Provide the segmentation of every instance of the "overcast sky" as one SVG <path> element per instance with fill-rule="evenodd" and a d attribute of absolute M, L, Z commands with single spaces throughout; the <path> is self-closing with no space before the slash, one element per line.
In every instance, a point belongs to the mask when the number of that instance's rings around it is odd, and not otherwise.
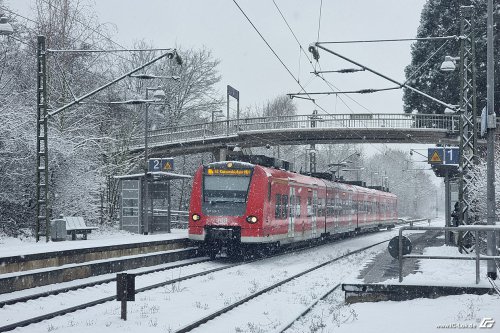
<path fill-rule="evenodd" d="M 269 49 L 232 0 L 187 0 L 183 1 L 161 0 L 97 0 L 93 6 L 101 22 L 113 24 L 114 40 L 126 47 L 131 47 L 134 41 L 144 39 L 158 47 L 200 48 L 204 46 L 212 51 L 214 56 L 221 60 L 219 71 L 222 77 L 219 89 L 223 95 L 228 84 L 239 90 L 241 107 L 260 106 L 268 100 L 284 94 L 299 92 L 300 87 Z M 323 81 L 310 73 L 313 69 L 304 54 L 300 54 L 298 44 L 278 11 L 278 7 L 306 51 L 309 44 L 318 41 L 318 26 L 320 21 L 319 41 L 334 41 L 405 38 L 415 37 L 425 0 L 323 0 L 319 22 L 321 0 L 302 1 L 293 0 L 236 0 L 240 6 L 292 73 L 310 93 L 332 91 Z M 330 48 L 364 65 L 372 68 L 398 81 L 404 81 L 404 68 L 410 61 L 410 42 L 366 43 L 326 45 Z M 397 90 L 372 94 L 317 97 L 317 103 L 329 113 L 402 113 L 402 90 Z M 350 74 L 325 74 L 325 78 L 340 91 L 394 87 L 392 83 L 366 72 Z M 324 70 L 335 70 L 356 67 L 322 51 L 317 66 Z M 5 0 L 6 4 L 14 10 L 29 16 L 34 0 Z M 309 114 L 317 107 L 309 101 L 297 100 L 299 114 Z M 370 145 L 368 151 L 376 152 L 381 150 Z M 423 148 L 414 144 L 412 148 Z"/>
<path fill-rule="evenodd" d="M 219 69 L 222 79 L 220 86 L 221 93 L 225 93 L 225 86 L 229 84 L 240 91 L 241 106 L 261 105 L 266 101 L 280 95 L 299 91 L 300 87 L 272 53 L 246 19 L 232 0 L 190 0 L 182 1 L 160 0 L 96 0 L 94 7 L 101 22 L 113 24 L 116 30 L 114 40 L 129 48 L 135 41 L 144 39 L 159 47 L 208 48 L 221 62 Z M 306 51 L 309 44 L 317 41 L 321 0 L 306 1 L 286 0 L 236 0 L 241 7 L 293 74 L 309 92 L 323 92 L 332 90 L 323 81 L 310 73 L 313 69 L 304 54 L 300 54 L 298 44 L 277 9 L 276 4 Z M 424 0 L 322 0 L 319 40 L 325 41 L 408 38 L 416 35 Z M 404 67 L 410 62 L 410 42 L 391 43 L 327 45 L 333 49 L 359 62 L 399 81 L 404 81 Z M 377 113 L 402 113 L 401 90 L 366 95 L 353 95 L 337 97 L 317 97 L 318 104 L 330 113 L 372 112 Z M 324 74 L 332 85 L 340 90 L 352 90 L 393 87 L 391 83 L 365 72 L 352 74 Z M 322 51 L 319 64 L 324 71 L 355 67 Z M 6 0 L 8 6 L 27 15 L 34 0 Z M 310 102 L 298 101 L 300 114 L 310 113 L 316 107 Z"/>

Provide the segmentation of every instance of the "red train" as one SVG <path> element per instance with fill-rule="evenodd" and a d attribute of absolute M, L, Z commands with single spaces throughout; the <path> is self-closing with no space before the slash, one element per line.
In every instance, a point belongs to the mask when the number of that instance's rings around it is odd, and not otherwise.
<path fill-rule="evenodd" d="M 214 162 L 199 168 L 194 176 L 189 213 L 189 239 L 199 242 L 212 258 L 223 248 L 230 255 L 238 254 L 252 247 L 267 248 L 325 237 L 329 235 L 354 233 L 365 229 L 392 228 L 397 221 L 397 197 L 392 193 L 312 177 L 279 169 L 237 161 Z"/>

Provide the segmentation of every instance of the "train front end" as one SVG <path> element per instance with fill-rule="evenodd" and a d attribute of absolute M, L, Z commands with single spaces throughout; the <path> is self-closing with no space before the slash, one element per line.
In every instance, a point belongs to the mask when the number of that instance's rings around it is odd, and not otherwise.
<path fill-rule="evenodd" d="M 259 183 L 255 174 L 258 169 L 252 164 L 233 161 L 235 162 L 216 162 L 199 168 L 194 177 L 189 212 L 189 238 L 194 241 L 198 241 L 204 250 L 213 258 L 222 249 L 230 255 L 240 253 L 242 249 L 242 238 L 258 238 L 262 230 L 263 204 L 265 195 L 259 194 Z"/>

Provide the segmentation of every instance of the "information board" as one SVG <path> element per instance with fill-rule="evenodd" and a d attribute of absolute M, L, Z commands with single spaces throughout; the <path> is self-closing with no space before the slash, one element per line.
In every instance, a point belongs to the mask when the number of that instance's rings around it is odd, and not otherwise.
<path fill-rule="evenodd" d="M 428 163 L 431 164 L 458 165 L 459 165 L 459 147 L 437 147 L 435 148 L 428 148 Z"/>
<path fill-rule="evenodd" d="M 172 158 L 156 158 L 152 159 L 149 159 L 148 164 L 148 171 L 151 172 L 161 172 L 159 171 L 168 172 L 174 171 L 174 159 Z"/>

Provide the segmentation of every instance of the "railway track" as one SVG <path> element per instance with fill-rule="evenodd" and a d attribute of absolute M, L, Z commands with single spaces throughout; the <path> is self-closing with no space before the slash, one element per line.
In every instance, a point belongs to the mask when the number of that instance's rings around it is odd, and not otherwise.
<path fill-rule="evenodd" d="M 198 328 L 210 321 L 215 319 L 220 316 L 260 296 L 268 293 L 290 282 L 307 274 L 346 258 L 362 252 L 389 241 L 390 240 L 384 240 L 345 254 L 332 259 L 312 267 L 299 273 L 293 275 L 289 277 L 264 288 L 245 297 L 234 303 L 220 309 L 179 329 L 173 332 L 178 333 L 186 333 Z M 338 288 L 339 284 L 338 284 L 322 296 L 305 311 L 301 315 L 301 316 L 306 313 L 320 300 L 325 298 Z M 298 317 L 280 331 L 282 332 L 289 328 L 295 321 Z"/>
<path fill-rule="evenodd" d="M 39 298 L 51 296 L 91 287 L 103 284 L 115 282 L 117 277 L 108 278 L 100 279 L 95 281 L 84 283 L 79 284 L 57 289 L 50 290 L 29 295 L 0 301 L 0 309 L 7 305 L 13 305 L 18 303 L 25 302 L 38 299 Z M 203 258 L 201 259 L 191 260 L 185 263 L 170 265 L 163 267 L 150 269 L 139 271 L 135 273 L 137 277 L 138 276 L 155 273 L 178 268 L 187 267 L 193 265 L 210 261 L 209 259 Z"/>
<path fill-rule="evenodd" d="M 8 324 L 0 327 L 0 332 L 5 332 L 56 317 L 61 316 L 79 310 L 116 300 L 116 294 L 111 296 L 105 297 L 87 302 L 82 303 L 62 309 L 50 312 L 39 316 Z M 0 309 L 6 307 L 20 303 L 55 295 L 64 294 L 72 291 L 85 289 L 100 285 L 109 285 L 114 292 L 115 285 L 110 285 L 117 279 L 113 277 L 92 282 L 30 295 L 12 299 L 0 302 Z M 222 266 L 212 268 L 208 268 L 203 271 L 185 275 L 177 278 L 165 280 L 136 289 L 136 293 L 139 293 L 158 288 L 179 283 L 179 282 L 199 277 L 238 266 L 273 257 L 269 256 L 248 261 L 233 263 L 222 263 L 218 260 L 217 264 Z M 136 274 L 142 276 L 169 270 L 207 263 L 209 260 L 205 258 L 186 263 L 173 265 L 165 267 L 144 270 Z M 332 260 L 284 281 L 282 281 L 280 285 L 292 280 L 297 277 L 341 259 L 345 257 L 367 249 L 384 242 L 380 242 L 371 246 L 345 255 Z M 262 291 L 257 295 L 253 294 L 251 298 L 239 301 L 231 306 L 231 309 L 252 299 L 266 292 Z M 301 249 L 292 249 L 295 252 L 309 249 L 311 247 L 305 247 Z M 231 310 L 226 309 L 221 312 L 213 315 L 216 316 Z M 205 322 L 213 318 L 204 318 Z M 182 330 L 178 332 L 186 332 L 189 330 Z M 277 285 L 270 289 L 271 290 L 278 287 Z M 279 256 L 284 254 L 282 253 L 273 256 Z"/>
<path fill-rule="evenodd" d="M 22 327 L 76 311 L 91 307 L 100 304 L 116 300 L 116 295 L 114 295 L 83 303 L 39 316 L 20 321 L 6 325 L 0 327 L 0 332 L 6 332 L 19 327 Z M 2 307 L 34 300 L 45 297 L 62 294 L 66 293 L 70 291 L 79 290 L 99 285 L 110 284 L 116 281 L 116 277 L 93 282 L 36 294 L 31 295 L 2 302 Z M 140 293 L 149 290 L 173 284 L 182 281 L 202 276 L 225 269 L 231 268 L 245 263 L 232 263 L 223 266 L 205 270 L 197 273 L 191 274 L 157 283 L 136 289 L 136 293 Z M 174 265 L 167 267 L 152 269 L 137 273 L 139 276 L 156 273 L 168 270 L 187 267 L 211 261 L 208 259 L 202 259 L 197 261 Z M 114 290 L 115 285 L 109 287 Z"/>
<path fill-rule="evenodd" d="M 116 295 L 113 295 L 77 305 L 21 321 L 2 326 L 0 326 L 0 332 L 5 332 L 10 331 L 19 327 L 23 327 L 77 311 L 108 302 L 116 300 Z M 46 297 L 53 296 L 105 284 L 110 284 L 116 281 L 116 277 L 90 282 L 33 294 L 21 297 L 0 301 L 0 309 L 6 306 L 22 303 L 35 300 Z M 139 293 L 173 284 L 190 279 L 207 275 L 212 273 L 257 261 L 281 255 L 288 252 L 285 252 L 261 258 L 234 263 L 230 263 L 221 267 L 210 269 L 200 272 L 186 275 L 182 277 L 172 279 L 136 289 L 136 294 Z M 206 258 L 200 259 L 181 264 L 171 265 L 167 267 L 155 268 L 141 271 L 135 274 L 137 276 L 146 275 L 179 268 L 183 268 L 198 264 L 213 261 Z M 295 248 L 294 251 L 303 251 L 311 247 Z"/>

